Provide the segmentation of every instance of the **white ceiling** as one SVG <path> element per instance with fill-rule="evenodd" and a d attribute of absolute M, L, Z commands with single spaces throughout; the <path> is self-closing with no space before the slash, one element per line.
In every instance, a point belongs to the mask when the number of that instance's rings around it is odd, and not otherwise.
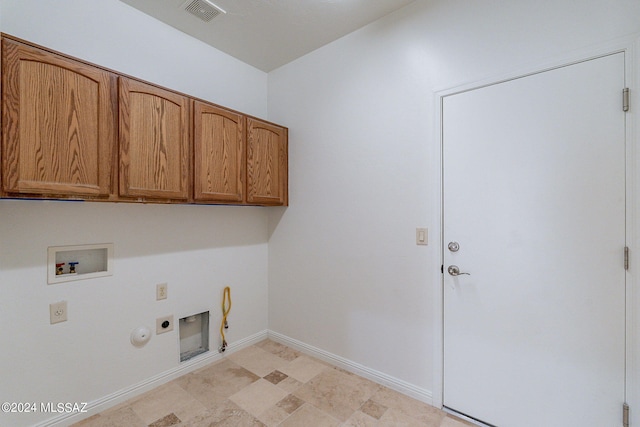
<path fill-rule="evenodd" d="M 194 16 L 183 9 L 191 0 L 120 0 L 240 60 L 266 72 L 270 71 L 310 52 L 415 1 L 413 0 L 209 0 L 227 12 L 217 16 L 207 23 Z"/>

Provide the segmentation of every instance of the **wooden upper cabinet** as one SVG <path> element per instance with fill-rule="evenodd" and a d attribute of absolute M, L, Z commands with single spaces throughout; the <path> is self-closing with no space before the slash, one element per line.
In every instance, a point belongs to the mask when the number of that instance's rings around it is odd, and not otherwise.
<path fill-rule="evenodd" d="M 281 205 L 286 206 L 288 202 L 288 175 L 287 171 L 288 165 L 288 132 L 286 128 L 252 118 L 247 118 L 247 202 L 252 204 L 269 205 Z"/>
<path fill-rule="evenodd" d="M 245 137 L 244 116 L 240 114 L 209 104 L 194 100 L 194 197 L 195 201 L 239 203 L 243 202 L 244 194 L 245 170 Z"/>
<path fill-rule="evenodd" d="M 2 117 L 0 151 L 0 197 L 28 198 L 68 198 L 89 200 L 243 204 L 284 206 L 288 205 L 288 128 L 254 118 L 95 66 L 6 35 L 2 35 L 1 94 Z"/>
<path fill-rule="evenodd" d="M 119 83 L 120 127 L 120 196 L 172 200 L 185 200 L 189 199 L 190 141 L 190 102 L 188 97 L 145 83 L 120 76 Z"/>
<path fill-rule="evenodd" d="M 64 197 L 106 198 L 114 191 L 112 183 L 115 163 L 115 149 L 117 141 L 117 102 L 116 75 L 101 69 L 9 39 L 2 38 L 2 121 L 3 125 L 1 155 L 2 159 L 2 189 L 5 194 L 54 195 Z"/>

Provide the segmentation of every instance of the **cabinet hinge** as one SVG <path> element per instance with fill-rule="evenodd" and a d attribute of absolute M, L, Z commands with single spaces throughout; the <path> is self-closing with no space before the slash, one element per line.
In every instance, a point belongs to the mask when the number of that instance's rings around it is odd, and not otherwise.
<path fill-rule="evenodd" d="M 441 265 L 441 274 L 445 273 L 444 272 L 444 267 L 445 266 Z"/>
<path fill-rule="evenodd" d="M 629 405 L 626 403 L 624 403 L 623 406 L 623 427 L 629 427 Z"/>
<path fill-rule="evenodd" d="M 623 111 L 625 112 L 629 111 L 629 88 L 624 88 L 623 91 Z"/>
<path fill-rule="evenodd" d="M 624 246 L 624 269 L 627 270 L 629 269 L 629 247 Z"/>

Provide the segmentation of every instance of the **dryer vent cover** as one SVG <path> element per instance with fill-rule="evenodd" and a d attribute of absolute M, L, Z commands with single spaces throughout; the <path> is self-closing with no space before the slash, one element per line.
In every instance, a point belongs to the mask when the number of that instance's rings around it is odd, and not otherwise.
<path fill-rule="evenodd" d="M 183 4 L 182 8 L 200 19 L 206 22 L 210 21 L 218 15 L 226 13 L 223 9 L 212 3 L 207 0 L 189 0 Z"/>

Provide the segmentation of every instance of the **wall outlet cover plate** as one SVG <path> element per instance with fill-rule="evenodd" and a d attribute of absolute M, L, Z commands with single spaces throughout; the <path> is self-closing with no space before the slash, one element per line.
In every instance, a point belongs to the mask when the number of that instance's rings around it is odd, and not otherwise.
<path fill-rule="evenodd" d="M 166 283 L 156 284 L 156 300 L 160 300 L 167 299 L 168 293 L 168 284 Z"/>
<path fill-rule="evenodd" d="M 168 332 L 172 331 L 174 327 L 174 325 L 173 327 L 174 319 L 173 315 L 171 315 L 162 317 L 156 319 L 156 333 L 157 335 Z"/>
<path fill-rule="evenodd" d="M 68 320 L 67 317 L 67 301 L 60 301 L 55 303 L 50 304 L 50 324 L 60 323 Z"/>

